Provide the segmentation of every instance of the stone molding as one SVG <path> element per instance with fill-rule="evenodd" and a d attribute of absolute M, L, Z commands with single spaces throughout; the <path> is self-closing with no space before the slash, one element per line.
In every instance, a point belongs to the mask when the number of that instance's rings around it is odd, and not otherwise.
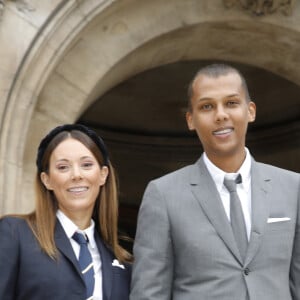
<path fill-rule="evenodd" d="M 5 6 L 5 0 L 0 0 L 0 21 L 1 21 L 3 13 Z"/>
<path fill-rule="evenodd" d="M 22 49 L 26 51 L 9 89 L 0 129 L 0 199 L 6 199 L 0 205 L 0 213 L 28 211 L 33 202 L 32 187 L 32 179 L 35 171 L 33 164 L 37 142 L 52 126 L 65 122 L 75 122 L 84 108 L 89 106 L 95 97 L 101 95 L 111 87 L 131 76 L 148 68 L 185 59 L 209 59 L 213 56 L 225 60 L 238 61 L 267 69 L 299 84 L 299 64 L 296 59 L 300 48 L 297 11 L 286 26 L 282 26 L 284 20 L 275 16 L 263 21 L 255 22 L 246 15 L 234 10 L 224 14 L 223 2 L 203 1 L 190 1 L 195 4 L 188 11 L 183 9 L 184 1 L 173 0 L 171 10 L 166 4 L 165 0 L 146 1 L 132 0 L 62 0 L 54 11 L 43 23 L 28 49 L 16 48 L 15 57 Z M 20 0 L 0 0 L 3 5 L 16 5 Z M 229 38 L 226 42 L 219 38 L 216 32 Z M 265 59 L 265 54 L 273 50 L 273 55 Z M 9 18 L 4 18 L 1 26 L 5 25 Z M 21 13 L 16 15 L 26 22 Z M 210 43 L 202 43 L 210 38 Z"/>
<path fill-rule="evenodd" d="M 238 7 L 242 9 L 246 10 L 256 16 L 260 16 L 265 15 L 282 12 L 281 13 L 287 16 L 291 16 L 293 12 L 296 2 L 296 0 L 223 0 L 225 7 L 228 8 Z M 10 0 L 8 1 L 15 2 L 18 10 L 22 12 L 33 11 L 36 9 L 33 7 L 24 0 Z M 2 17 L 5 7 L 7 0 L 0 0 L 0 22 Z"/>
<path fill-rule="evenodd" d="M 271 14 L 275 13 L 280 12 L 287 16 L 293 15 L 292 14 L 296 1 L 297 0 L 223 0 L 225 5 L 227 8 L 231 8 L 237 6 L 248 11 L 257 16 L 259 16 Z"/>
<path fill-rule="evenodd" d="M 31 211 L 34 199 L 31 192 L 33 175 L 36 169 L 30 169 L 28 173 L 23 176 L 22 172 L 24 168 L 23 159 L 28 154 L 24 152 L 25 142 L 34 110 L 41 90 L 56 64 L 66 50 L 76 38 L 77 34 L 107 6 L 114 0 L 81 1 L 77 0 L 57 0 L 58 5 L 51 14 L 50 4 L 45 14 L 46 17 L 36 34 L 30 45 L 27 49 L 7 93 L 7 97 L 0 126 L 0 199 L 6 199 L 2 204 L 0 200 L 0 214 L 11 212 Z M 74 111 L 62 120 L 53 118 L 41 109 L 36 116 L 40 118 L 41 126 L 33 130 L 30 139 L 34 142 L 37 135 L 45 132 L 58 123 L 75 122 Z M 16 4 L 24 0 L 1 0 L 4 4 L 4 9 L 8 12 L 27 23 L 27 19 L 23 18 L 22 13 L 15 14 L 16 10 L 20 11 Z M 9 18 L 3 18 L 1 26 L 6 26 Z M 8 9 L 10 5 L 16 5 L 16 9 Z M 26 186 L 24 194 L 22 188 L 13 188 Z M 30 6 L 34 1 L 27 0 Z M 24 49 L 18 49 L 19 53 Z M 14 132 L 13 136 L 9 132 Z M 1 170 L 10 170 L 5 172 Z"/>
<path fill-rule="evenodd" d="M 13 2 L 15 2 L 16 7 L 18 11 L 25 13 L 27 12 L 31 12 L 36 10 L 33 6 L 24 0 L 0 0 L 0 21 L 5 9 L 5 7 L 8 1 Z"/>

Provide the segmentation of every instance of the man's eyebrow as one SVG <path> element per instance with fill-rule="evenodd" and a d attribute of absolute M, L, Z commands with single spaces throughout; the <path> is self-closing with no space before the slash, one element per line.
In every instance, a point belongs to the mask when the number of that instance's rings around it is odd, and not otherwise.
<path fill-rule="evenodd" d="M 225 97 L 231 98 L 232 97 L 240 97 L 240 94 L 236 93 L 235 94 L 231 94 Z"/>
<path fill-rule="evenodd" d="M 203 97 L 196 100 L 198 102 L 212 100 L 214 99 L 211 97 Z"/>
<path fill-rule="evenodd" d="M 202 97 L 196 100 L 198 102 L 204 101 L 213 100 L 215 99 L 212 97 Z M 241 96 L 237 93 L 233 93 L 235 94 L 230 94 L 223 97 L 225 98 L 239 97 Z"/>

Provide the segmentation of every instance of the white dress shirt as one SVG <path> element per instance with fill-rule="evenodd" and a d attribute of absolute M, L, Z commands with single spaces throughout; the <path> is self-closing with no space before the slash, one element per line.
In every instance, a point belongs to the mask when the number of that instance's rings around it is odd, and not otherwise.
<path fill-rule="evenodd" d="M 93 300 L 102 300 L 102 279 L 101 258 L 94 237 L 95 222 L 91 219 L 91 224 L 88 228 L 84 230 L 80 230 L 77 225 L 74 224 L 72 220 L 71 220 L 60 210 L 58 210 L 56 215 L 60 222 L 70 242 L 75 254 L 77 259 L 79 259 L 80 245 L 72 238 L 73 234 L 77 231 L 83 234 L 87 235 L 89 241 L 88 246 L 90 252 L 92 257 L 94 270 L 95 274 L 95 284 L 93 296 Z"/>
<path fill-rule="evenodd" d="M 242 183 L 237 184 L 237 192 L 240 199 L 245 221 L 247 233 L 248 240 L 250 239 L 251 225 L 251 157 L 248 149 L 245 148 L 246 153 L 246 157 L 242 165 L 237 173 L 226 173 L 213 164 L 209 159 L 205 153 L 203 154 L 204 162 L 209 172 L 212 177 L 220 196 L 227 216 L 230 222 L 230 195 L 227 189 L 224 185 L 224 179 L 225 175 L 235 179 L 239 173 L 242 178 Z"/>

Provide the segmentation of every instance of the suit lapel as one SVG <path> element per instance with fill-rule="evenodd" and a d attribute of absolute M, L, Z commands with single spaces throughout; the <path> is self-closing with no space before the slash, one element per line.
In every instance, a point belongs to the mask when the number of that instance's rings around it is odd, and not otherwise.
<path fill-rule="evenodd" d="M 112 255 L 104 244 L 99 235 L 95 230 L 95 240 L 100 254 L 102 267 L 102 276 L 103 296 L 103 300 L 109 300 L 111 296 L 112 288 L 113 277 L 112 268 Z"/>
<path fill-rule="evenodd" d="M 113 257 L 107 248 L 103 243 L 95 229 L 95 240 L 100 254 L 102 267 L 102 274 L 103 296 L 103 300 L 109 300 L 111 296 L 113 278 L 112 267 L 112 261 Z M 55 242 L 57 247 L 64 256 L 71 262 L 78 273 L 79 276 L 83 279 L 77 260 L 72 247 L 59 221 L 57 219 L 55 230 Z"/>
<path fill-rule="evenodd" d="M 58 220 L 57 220 L 55 228 L 55 236 L 54 234 L 55 243 L 57 247 L 64 256 L 71 262 L 81 278 L 83 280 L 81 272 L 79 268 L 78 262 L 75 255 L 72 247 L 70 242 L 63 229 L 63 228 Z"/>
<path fill-rule="evenodd" d="M 268 191 L 270 187 L 270 180 L 265 174 L 263 175 L 261 171 L 262 167 L 252 159 L 251 172 L 251 195 L 252 217 L 251 234 L 246 257 L 245 264 L 249 264 L 254 257 L 259 247 L 262 240 L 263 234 L 265 230 L 270 210 L 270 200 Z"/>
<path fill-rule="evenodd" d="M 228 248 L 240 263 L 243 264 L 239 251 L 237 247 L 231 227 L 228 219 L 225 212 L 221 199 L 214 182 L 206 167 L 202 156 L 198 161 L 193 167 L 190 178 L 191 187 L 194 195 L 200 204 L 204 212 L 211 223 L 220 237 Z"/>

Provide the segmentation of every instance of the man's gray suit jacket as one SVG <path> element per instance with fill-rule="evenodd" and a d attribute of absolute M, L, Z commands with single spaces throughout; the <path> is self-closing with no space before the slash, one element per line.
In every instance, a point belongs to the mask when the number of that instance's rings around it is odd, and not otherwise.
<path fill-rule="evenodd" d="M 265 300 L 300 300 L 300 229 L 299 210 L 300 194 L 299 190 L 300 180 L 299 174 L 256 162 L 252 159 L 251 172 L 252 205 L 251 214 L 252 228 L 245 261 L 242 261 L 232 233 L 231 227 L 216 187 L 201 157 L 194 165 L 188 166 L 149 183 L 144 195 L 139 214 L 137 231 L 134 248 L 135 261 L 133 269 L 131 300 Z"/>

